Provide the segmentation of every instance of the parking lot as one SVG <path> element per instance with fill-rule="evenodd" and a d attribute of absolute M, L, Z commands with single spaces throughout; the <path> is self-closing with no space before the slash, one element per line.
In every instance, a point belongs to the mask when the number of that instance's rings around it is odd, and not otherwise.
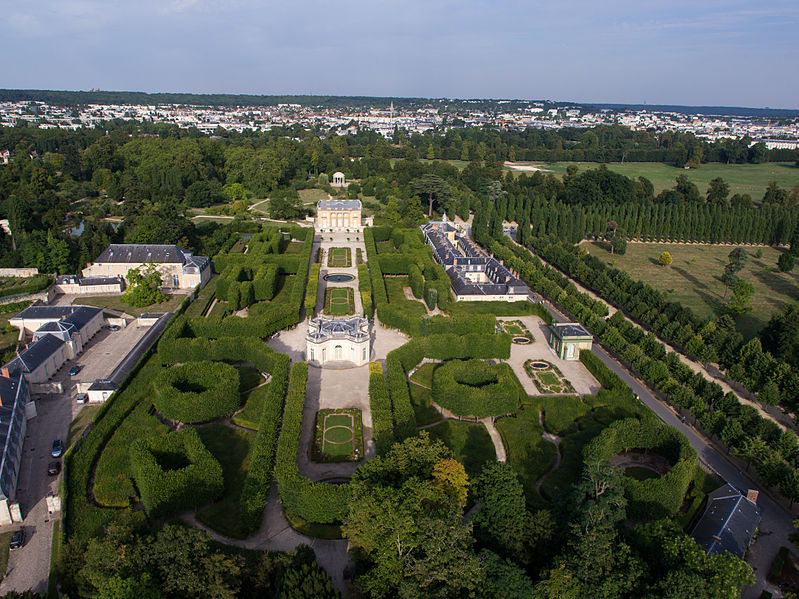
<path fill-rule="evenodd" d="M 53 439 L 61 439 L 66 442 L 69 426 L 72 420 L 84 406 L 75 402 L 76 384 L 80 382 L 88 383 L 98 379 L 108 378 L 116 367 L 147 331 L 149 327 L 137 327 L 134 319 L 128 327 L 115 331 L 104 328 L 93 337 L 85 350 L 77 359 L 66 362 L 51 380 L 63 384 L 63 394 L 34 395 L 38 416 L 28 421 L 17 491 L 17 496 L 24 520 L 21 527 L 26 535 L 22 549 L 10 552 L 6 576 L 0 583 L 0 595 L 12 591 L 20 592 L 31 589 L 39 593 L 47 589 L 52 538 L 53 523 L 47 508 L 46 498 L 49 493 L 57 494 L 60 476 L 50 476 L 47 472 L 48 465 L 53 459 L 50 454 Z M 81 365 L 81 372 L 71 377 L 67 372 L 75 364 Z M 16 530 L 20 525 L 14 524 L 2 530 Z"/>

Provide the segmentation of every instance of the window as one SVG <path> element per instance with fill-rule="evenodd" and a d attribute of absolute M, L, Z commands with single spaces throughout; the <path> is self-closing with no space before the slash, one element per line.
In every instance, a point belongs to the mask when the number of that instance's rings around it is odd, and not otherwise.
<path fill-rule="evenodd" d="M 361 358 L 365 361 L 367 358 L 367 350 L 365 347 L 363 350 L 363 358 Z"/>

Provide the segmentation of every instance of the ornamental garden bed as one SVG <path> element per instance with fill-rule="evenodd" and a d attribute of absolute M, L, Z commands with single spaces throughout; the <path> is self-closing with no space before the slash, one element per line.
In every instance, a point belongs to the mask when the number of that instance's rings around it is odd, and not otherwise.
<path fill-rule="evenodd" d="M 524 365 L 525 371 L 534 383 L 539 392 L 550 394 L 564 394 L 575 393 L 574 389 L 570 383 L 562 374 L 556 366 L 544 360 L 527 360 Z"/>
<path fill-rule="evenodd" d="M 351 249 L 348 247 L 335 247 L 329 249 L 327 254 L 328 262 L 328 267 L 335 268 L 348 268 L 352 266 L 351 255 Z"/>
<path fill-rule="evenodd" d="M 534 340 L 533 336 L 521 320 L 513 320 L 511 321 L 499 321 L 498 324 L 501 330 L 511 335 L 513 342 L 519 344 L 528 344 L 533 342 Z M 525 338 L 528 341 L 524 341 Z"/>
<path fill-rule="evenodd" d="M 482 418 L 515 413 L 523 394 L 521 386 L 510 366 L 503 364 L 494 365 L 478 359 L 469 360 L 453 360 L 442 364 L 433 372 L 432 399 L 440 406 L 459 416 Z"/>
<path fill-rule="evenodd" d="M 343 409 L 324 409 L 317 412 L 314 440 L 311 457 L 313 461 L 323 463 L 335 462 L 356 461 L 360 460 L 363 455 L 363 439 L 361 410 L 352 408 Z"/>
<path fill-rule="evenodd" d="M 325 294 L 325 313 L 334 316 L 342 316 L 354 314 L 355 310 L 354 297 L 353 289 L 348 287 L 327 287 Z"/>

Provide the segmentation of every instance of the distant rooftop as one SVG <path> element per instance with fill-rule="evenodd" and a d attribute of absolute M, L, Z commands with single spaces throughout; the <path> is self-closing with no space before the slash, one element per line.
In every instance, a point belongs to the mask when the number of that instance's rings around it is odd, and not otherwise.
<path fill-rule="evenodd" d="M 368 338 L 368 320 L 358 317 L 352 317 L 343 319 L 314 318 L 309 321 L 308 340 L 315 342 L 321 342 L 331 338 L 335 338 L 348 337 L 354 340 L 359 341 Z"/>
<path fill-rule="evenodd" d="M 317 204 L 317 209 L 330 210 L 352 210 L 361 209 L 362 205 L 360 200 L 320 200 Z"/>
<path fill-rule="evenodd" d="M 562 337 L 593 337 L 583 326 L 578 323 L 562 323 L 554 322 L 549 326 L 554 330 Z"/>
<path fill-rule="evenodd" d="M 185 264 L 192 253 L 174 244 L 167 245 L 147 244 L 111 244 L 96 258 L 95 263 L 174 263 Z"/>

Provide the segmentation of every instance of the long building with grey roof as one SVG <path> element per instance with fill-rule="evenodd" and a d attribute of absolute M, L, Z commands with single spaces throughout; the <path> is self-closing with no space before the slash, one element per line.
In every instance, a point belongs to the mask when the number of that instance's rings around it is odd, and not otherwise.
<path fill-rule="evenodd" d="M 97 258 L 94 262 L 82 271 L 83 277 L 90 279 L 108 279 L 121 277 L 127 280 L 129 271 L 147 264 L 154 264 L 162 276 L 162 287 L 166 289 L 176 289 L 191 290 L 198 286 L 204 286 L 211 277 L 211 261 L 208 257 L 194 256 L 190 251 L 173 244 L 166 245 L 146 244 L 110 244 Z"/>
<path fill-rule="evenodd" d="M 486 253 L 476 244 L 449 222 L 445 214 L 441 221 L 431 221 L 421 226 L 426 243 L 431 246 L 434 259 L 442 266 L 450 279 L 452 291 L 457 301 L 522 301 L 528 298 L 529 292 L 526 284 L 499 261 Z"/>
<path fill-rule="evenodd" d="M 27 423 L 26 416 L 26 405 L 30 400 L 27 383 L 22 373 L 11 373 L 4 367 L 0 375 L 0 525 L 10 524 L 18 519 L 20 514 L 12 509 L 12 505 L 15 499 Z"/>
<path fill-rule="evenodd" d="M 757 491 L 750 491 L 746 495 L 728 483 L 708 495 L 706 509 L 692 530 L 691 535 L 698 544 L 709 554 L 720 554 L 726 551 L 743 558 L 753 539 L 761 519 L 761 511 L 757 504 Z"/>

